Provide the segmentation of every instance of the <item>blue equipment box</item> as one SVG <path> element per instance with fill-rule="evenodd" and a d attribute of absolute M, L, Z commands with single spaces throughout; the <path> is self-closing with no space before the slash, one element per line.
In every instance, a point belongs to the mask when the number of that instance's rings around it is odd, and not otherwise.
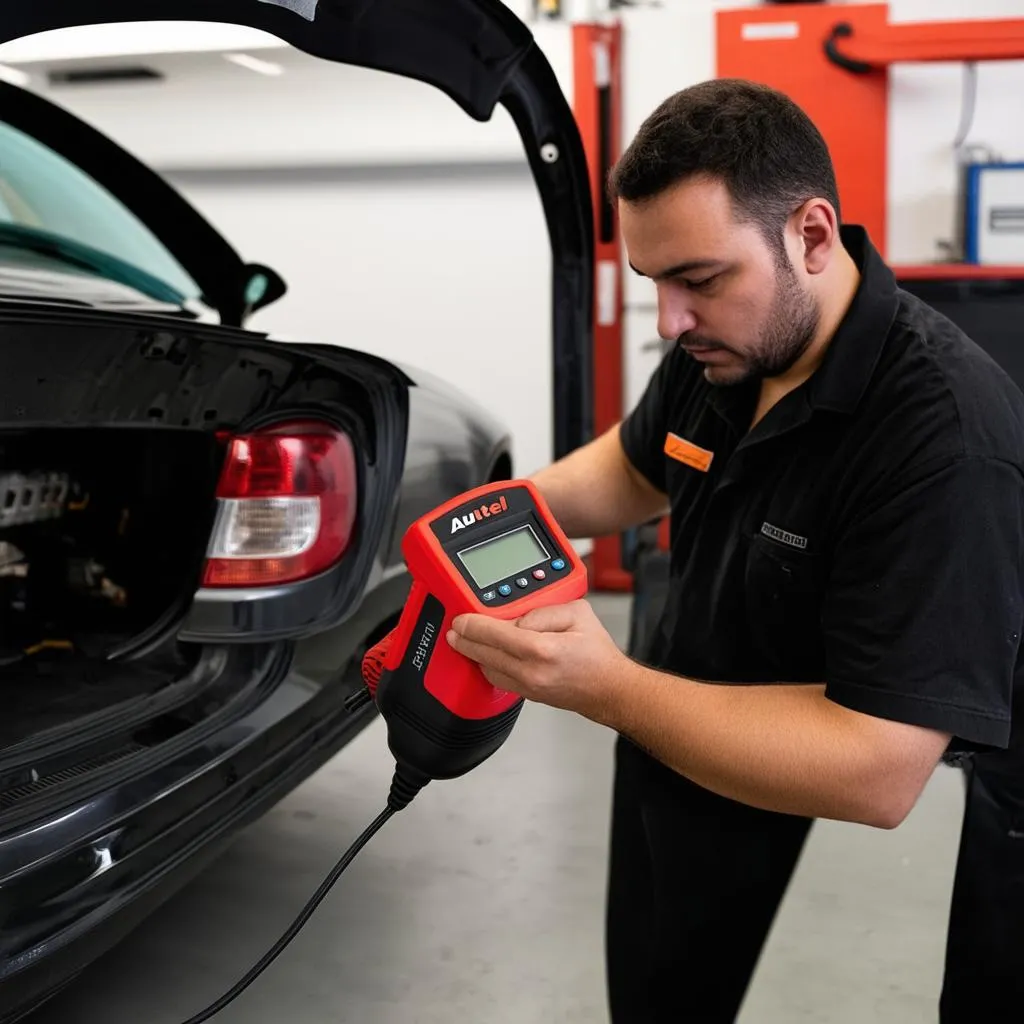
<path fill-rule="evenodd" d="M 965 189 L 966 193 L 964 235 L 966 263 L 996 265 L 1024 265 L 1024 163 L 978 163 L 966 167 Z"/>

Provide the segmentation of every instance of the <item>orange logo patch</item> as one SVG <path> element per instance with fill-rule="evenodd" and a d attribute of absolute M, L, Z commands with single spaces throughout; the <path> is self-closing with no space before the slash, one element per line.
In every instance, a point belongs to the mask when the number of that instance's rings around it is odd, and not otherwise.
<path fill-rule="evenodd" d="M 701 472 L 707 472 L 711 465 L 714 453 L 698 446 L 671 432 L 666 435 L 664 450 L 665 454 L 672 458 Z"/>

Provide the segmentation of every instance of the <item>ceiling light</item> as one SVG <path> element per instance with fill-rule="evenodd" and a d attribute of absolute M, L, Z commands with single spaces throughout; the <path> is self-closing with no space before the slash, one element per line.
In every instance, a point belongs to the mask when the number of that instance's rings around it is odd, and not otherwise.
<path fill-rule="evenodd" d="M 29 74 L 21 70 L 5 65 L 0 64 L 0 80 L 4 81 L 19 87 L 26 87 L 31 83 L 31 78 Z"/>
<path fill-rule="evenodd" d="M 50 30 L 0 43 L 0 62 L 11 64 L 79 59 L 201 52 L 217 53 L 273 49 L 282 50 L 289 46 L 276 36 L 238 25 L 191 21 L 157 22 L 142 22 L 133 23 L 87 25 Z"/>
<path fill-rule="evenodd" d="M 277 76 L 284 73 L 284 68 L 280 64 L 260 59 L 244 53 L 231 53 L 224 55 L 225 59 L 240 66 L 257 73 L 270 76 Z"/>

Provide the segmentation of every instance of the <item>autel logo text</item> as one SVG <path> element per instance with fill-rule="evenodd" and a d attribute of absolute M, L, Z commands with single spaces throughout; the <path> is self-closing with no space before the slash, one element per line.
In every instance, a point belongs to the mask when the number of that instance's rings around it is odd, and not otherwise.
<path fill-rule="evenodd" d="M 506 499 L 503 494 L 498 500 L 491 503 L 482 505 L 473 511 L 462 516 L 456 516 L 452 518 L 451 535 L 487 518 L 501 514 L 508 509 Z"/>

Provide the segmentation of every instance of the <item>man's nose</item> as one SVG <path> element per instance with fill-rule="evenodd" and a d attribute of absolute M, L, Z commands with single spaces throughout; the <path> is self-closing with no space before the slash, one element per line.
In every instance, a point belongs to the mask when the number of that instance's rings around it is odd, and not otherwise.
<path fill-rule="evenodd" d="M 659 289 L 658 304 L 658 333 L 664 340 L 673 341 L 696 328 L 697 320 L 684 296 L 667 294 Z"/>

